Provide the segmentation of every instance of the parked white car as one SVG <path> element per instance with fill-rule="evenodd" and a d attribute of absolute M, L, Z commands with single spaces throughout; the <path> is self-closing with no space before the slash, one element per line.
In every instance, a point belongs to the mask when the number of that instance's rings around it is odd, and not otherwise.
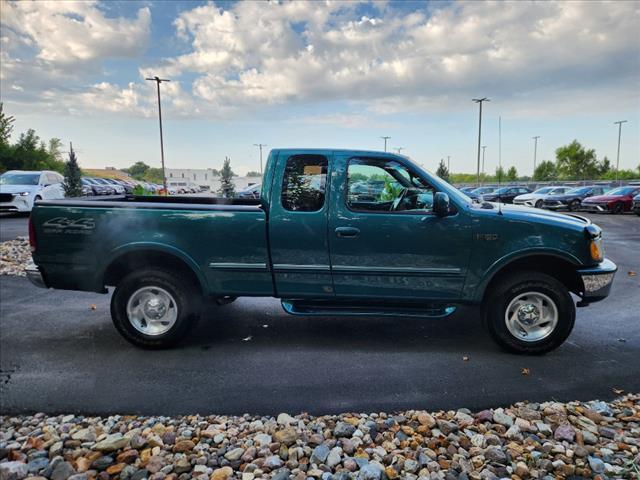
<path fill-rule="evenodd" d="M 26 212 L 30 212 L 35 200 L 51 200 L 64 198 L 64 194 L 63 183 L 64 177 L 58 173 L 53 171 L 23 171 L 13 170 L 0 175 L 0 211 Z"/>
<path fill-rule="evenodd" d="M 539 208 L 541 209 L 545 198 L 550 195 L 560 195 L 565 193 L 575 187 L 561 186 L 546 186 L 538 189 L 531 193 L 520 195 L 514 198 L 513 204 Z"/>

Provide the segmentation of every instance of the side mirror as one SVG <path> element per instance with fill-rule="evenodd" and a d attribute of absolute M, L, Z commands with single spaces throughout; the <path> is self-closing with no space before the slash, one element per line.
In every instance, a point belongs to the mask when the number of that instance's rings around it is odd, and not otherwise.
<path fill-rule="evenodd" d="M 442 192 L 436 192 L 434 197 L 433 208 L 434 213 L 439 217 L 446 217 L 449 213 L 450 207 L 450 203 L 449 198 L 447 194 Z"/>

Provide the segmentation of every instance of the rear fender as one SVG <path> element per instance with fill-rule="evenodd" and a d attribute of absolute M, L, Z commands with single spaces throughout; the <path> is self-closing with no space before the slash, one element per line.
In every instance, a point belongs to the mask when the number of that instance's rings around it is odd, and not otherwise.
<path fill-rule="evenodd" d="M 181 250 L 167 244 L 152 242 L 132 242 L 118 247 L 110 252 L 107 256 L 106 260 L 100 263 L 97 269 L 96 278 L 97 282 L 102 282 L 109 267 L 120 258 L 126 255 L 137 252 L 156 252 L 172 256 L 180 260 L 189 267 L 198 280 L 202 291 L 206 294 L 210 292 L 208 283 L 199 265 L 191 257 Z"/>

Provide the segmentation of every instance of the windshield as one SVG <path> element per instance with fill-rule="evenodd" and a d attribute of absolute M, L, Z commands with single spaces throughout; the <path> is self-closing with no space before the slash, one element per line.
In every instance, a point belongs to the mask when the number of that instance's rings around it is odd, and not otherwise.
<path fill-rule="evenodd" d="M 13 173 L 12 173 L 6 173 L 0 176 L 0 185 L 38 185 L 40 176 L 40 174 Z"/>
<path fill-rule="evenodd" d="M 533 192 L 533 193 L 538 194 L 545 194 L 550 192 L 554 189 L 551 187 L 543 187 Z"/>
<path fill-rule="evenodd" d="M 638 187 L 620 187 L 607 192 L 607 195 L 628 195 L 632 193 L 637 190 L 638 190 Z"/>
<path fill-rule="evenodd" d="M 593 188 L 591 187 L 578 187 L 580 188 L 575 188 L 566 193 L 569 194 L 576 194 L 580 195 L 581 194 L 587 193 Z"/>

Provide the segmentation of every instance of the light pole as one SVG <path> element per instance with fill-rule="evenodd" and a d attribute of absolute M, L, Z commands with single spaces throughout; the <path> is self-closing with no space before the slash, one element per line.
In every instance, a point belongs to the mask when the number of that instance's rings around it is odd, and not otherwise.
<path fill-rule="evenodd" d="M 163 177 L 163 188 L 166 196 L 167 190 L 164 155 L 163 140 L 162 118 L 161 111 L 161 104 L 160 87 L 160 83 L 165 82 L 169 82 L 169 79 L 162 79 L 156 76 L 152 78 L 146 78 L 146 80 L 153 81 L 157 82 L 157 97 L 158 101 L 159 121 L 160 136 L 161 154 L 161 158 Z"/>
<path fill-rule="evenodd" d="M 263 174 L 263 163 L 262 148 L 268 145 L 264 144 L 258 143 L 259 144 L 253 144 L 259 148 L 260 156 L 260 169 L 261 177 Z"/>
<path fill-rule="evenodd" d="M 481 137 L 482 113 L 482 106 L 483 102 L 487 102 L 491 100 L 485 97 L 478 99 L 472 99 L 474 102 L 479 104 L 479 121 L 478 138 L 477 161 L 477 185 L 480 186 L 480 159 Z"/>
<path fill-rule="evenodd" d="M 387 140 L 388 140 L 392 137 L 388 136 L 383 136 L 379 138 L 382 138 L 384 141 L 384 152 L 387 152 Z"/>
<path fill-rule="evenodd" d="M 450 168 L 450 155 L 448 155 L 447 158 L 447 169 L 449 173 L 451 173 Z"/>
<path fill-rule="evenodd" d="M 627 122 L 627 120 L 622 120 L 624 121 L 618 121 L 613 123 L 619 125 L 617 153 L 616 170 L 616 182 L 619 182 L 619 162 L 620 154 L 621 134 L 621 130 L 622 124 Z"/>
<path fill-rule="evenodd" d="M 481 171 L 483 176 L 484 176 L 485 168 L 485 151 L 487 147 L 485 144 L 483 147 L 482 145 L 482 169 Z"/>
<path fill-rule="evenodd" d="M 532 137 L 534 140 L 534 148 L 533 167 L 533 172 L 532 179 L 535 179 L 535 174 L 537 155 L 537 147 L 538 139 L 541 137 L 539 136 L 536 136 Z"/>

